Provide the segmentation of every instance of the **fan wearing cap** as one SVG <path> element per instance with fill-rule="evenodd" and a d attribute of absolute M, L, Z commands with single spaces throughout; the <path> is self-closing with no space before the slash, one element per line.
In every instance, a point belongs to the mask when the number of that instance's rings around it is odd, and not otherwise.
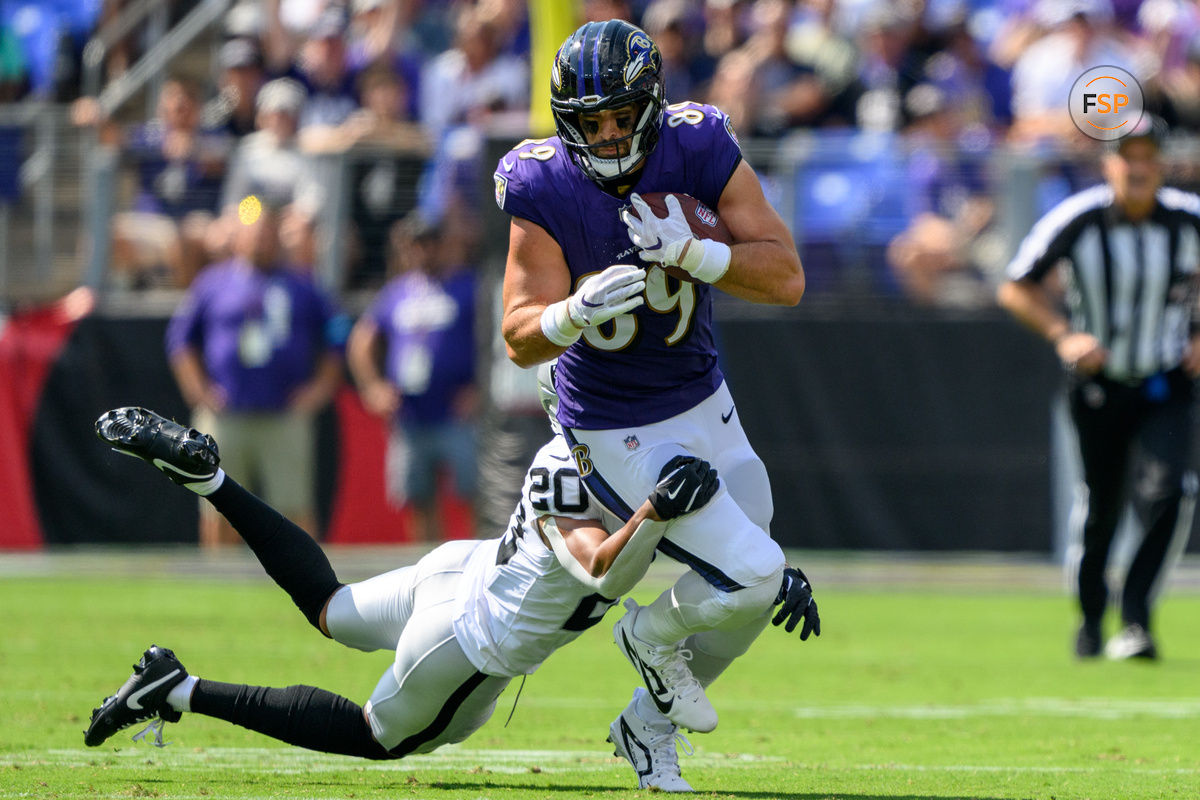
<path fill-rule="evenodd" d="M 354 78 L 348 67 L 346 41 L 347 21 L 344 10 L 330 5 L 319 17 L 301 50 L 299 59 L 291 76 L 300 81 L 307 88 L 308 96 L 300 118 L 300 130 L 312 127 L 340 124 L 358 108 L 354 86 Z"/>
<path fill-rule="evenodd" d="M 305 88 L 305 98 L 298 120 L 300 146 L 303 150 L 307 130 L 336 126 L 345 121 L 358 107 L 355 91 L 355 77 L 349 65 L 347 50 L 348 9 L 343 5 L 332 3 L 324 6 L 309 22 L 298 45 L 281 16 L 284 3 L 265 3 L 263 9 L 265 13 L 263 43 L 268 72 L 272 75 L 291 78 Z"/>
<path fill-rule="evenodd" d="M 255 195 L 271 206 L 282 210 L 291 230 L 298 230 L 311 239 L 313 222 L 323 200 L 323 191 L 308 158 L 297 149 L 296 138 L 298 120 L 306 98 L 304 88 L 292 79 L 282 78 L 268 82 L 259 90 L 256 102 L 256 131 L 243 139 L 231 159 L 228 174 L 222 189 L 222 217 L 216 230 L 210 235 L 210 247 L 223 253 L 236 229 L 237 206 L 246 196 Z"/>
<path fill-rule="evenodd" d="M 217 96 L 206 104 L 204 111 L 206 127 L 225 131 L 238 140 L 255 130 L 256 98 L 265 78 L 261 55 L 257 42 L 251 38 L 231 38 L 223 44 L 218 55 L 220 73 Z"/>
<path fill-rule="evenodd" d="M 1036 223 L 1008 268 L 1008 281 L 1000 287 L 998 301 L 1021 322 L 1050 342 L 1067 373 L 1069 406 L 1082 456 L 1083 484 L 1070 533 L 1069 568 L 1075 575 L 1082 620 L 1074 643 L 1076 656 L 1090 659 L 1103 651 L 1111 658 L 1158 658 L 1151 611 L 1157 590 L 1188 538 L 1197 488 L 1191 450 L 1195 377 L 1200 376 L 1200 338 L 1194 331 L 1200 283 L 1200 196 L 1163 186 L 1163 124 L 1145 116 L 1129 135 L 1109 144 L 1102 163 L 1105 182 L 1067 198 Z M 1119 519 L 1130 500 L 1144 534 L 1120 588 L 1120 631 L 1103 646 L 1103 619 L 1111 596 L 1105 578 L 1109 551 Z M 1062 264 L 1069 289 L 1067 307 L 1062 310 L 1044 282 Z"/>

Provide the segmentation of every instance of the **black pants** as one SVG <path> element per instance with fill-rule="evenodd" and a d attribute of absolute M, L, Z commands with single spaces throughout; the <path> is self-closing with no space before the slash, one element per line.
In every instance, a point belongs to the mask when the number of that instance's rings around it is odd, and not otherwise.
<path fill-rule="evenodd" d="M 1083 553 L 1079 567 L 1078 586 L 1080 607 L 1086 622 L 1098 624 L 1108 602 L 1105 570 L 1113 537 L 1127 500 L 1131 499 L 1144 536 L 1126 576 L 1121 595 L 1121 621 L 1150 627 L 1150 592 L 1166 558 L 1179 520 L 1191 450 L 1193 383 L 1179 370 L 1132 387 L 1100 377 L 1075 381 L 1069 390 L 1070 410 L 1077 430 L 1088 497 L 1088 508 L 1083 534 Z M 1190 518 L 1181 521 L 1190 526 Z"/>

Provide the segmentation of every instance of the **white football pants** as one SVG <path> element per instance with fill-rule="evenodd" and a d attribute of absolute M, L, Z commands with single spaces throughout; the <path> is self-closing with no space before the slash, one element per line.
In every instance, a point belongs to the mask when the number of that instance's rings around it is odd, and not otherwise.
<path fill-rule="evenodd" d="M 464 740 L 491 718 L 497 699 L 511 679 L 481 674 L 464 654 L 452 630 L 452 610 L 458 581 L 471 552 L 483 542 L 476 540 L 446 542 L 422 558 L 418 563 L 342 587 L 333 595 L 326 613 L 326 623 L 333 640 L 362 651 L 395 650 L 395 661 L 382 676 L 364 708 L 376 740 L 389 750 L 401 745 L 411 753 L 426 753 L 442 745 Z"/>
<path fill-rule="evenodd" d="M 590 491 L 616 515 L 626 520 L 653 490 L 663 466 L 675 455 L 691 454 L 708 460 L 718 471 L 723 486 L 706 506 L 673 522 L 658 550 L 692 568 L 704 585 L 686 576 L 654 604 L 658 607 L 651 615 L 642 614 L 651 628 L 643 629 L 640 617 L 638 635 L 661 645 L 695 634 L 716 629 L 733 632 L 749 624 L 759 628 L 778 591 L 785 561 L 781 547 L 768 535 L 773 506 L 767 471 L 747 440 L 726 384 L 722 384 L 715 393 L 688 411 L 658 423 L 607 430 L 564 430 Z"/>

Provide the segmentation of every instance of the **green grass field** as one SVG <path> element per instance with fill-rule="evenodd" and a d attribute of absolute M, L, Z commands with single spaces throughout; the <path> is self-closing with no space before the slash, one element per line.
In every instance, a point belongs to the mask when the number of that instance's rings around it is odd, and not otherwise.
<path fill-rule="evenodd" d="M 1002 561 L 901 562 L 828 557 L 801 560 L 816 581 L 825 635 L 806 644 L 774 627 L 709 692 L 722 717 L 715 733 L 691 737 L 696 754 L 682 759 L 684 774 L 703 797 L 888 799 L 943 798 L 1200 798 L 1200 595 L 1192 584 L 1173 588 L 1161 607 L 1157 625 L 1165 658 L 1159 663 L 1076 663 L 1068 654 L 1075 612 L 1050 566 Z M 604 742 L 608 725 L 627 701 L 636 678 L 608 637 L 616 611 L 529 678 L 510 724 L 504 727 L 519 680 L 509 688 L 491 722 L 464 744 L 421 757 L 380 763 L 315 754 L 194 714 L 167 728 L 168 748 L 132 743 L 124 731 L 99 749 L 84 748 L 81 735 L 93 705 L 122 682 L 143 649 L 152 642 L 172 647 L 193 674 L 220 680 L 270 685 L 315 684 L 363 701 L 390 657 L 345 650 L 317 635 L 276 588 L 242 557 L 214 561 L 193 555 L 76 555 L 64 563 L 38 556 L 31 570 L 0 554 L 0 604 L 6 619 L 0 639 L 0 798 L 426 798 L 443 799 L 647 797 Z M 400 554 L 364 557 L 351 574 L 334 558 L 344 578 L 364 577 L 369 562 L 390 567 Z M 634 596 L 647 602 L 659 587 L 648 585 Z M 132 564 L 160 577 L 139 579 Z"/>

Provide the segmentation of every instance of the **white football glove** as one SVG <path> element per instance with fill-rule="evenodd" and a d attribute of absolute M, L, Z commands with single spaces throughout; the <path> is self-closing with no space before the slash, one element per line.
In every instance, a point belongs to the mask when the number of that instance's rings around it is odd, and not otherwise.
<path fill-rule="evenodd" d="M 678 199 L 673 195 L 667 195 L 665 200 L 668 216 L 660 219 L 637 193 L 630 196 L 633 214 L 628 207 L 620 212 L 622 221 L 626 224 L 630 240 L 640 251 L 640 259 L 666 266 L 678 266 L 698 280 L 707 283 L 713 283 L 721 279 L 729 268 L 731 253 L 729 246 L 711 239 L 698 239 L 691 231 Z"/>
<path fill-rule="evenodd" d="M 643 304 L 646 270 L 634 265 L 612 265 L 600 273 L 587 278 L 579 287 L 577 291 L 566 299 L 547 306 L 541 317 L 542 330 L 547 339 L 559 346 L 569 346 L 579 339 L 584 329 L 600 325 Z"/>

